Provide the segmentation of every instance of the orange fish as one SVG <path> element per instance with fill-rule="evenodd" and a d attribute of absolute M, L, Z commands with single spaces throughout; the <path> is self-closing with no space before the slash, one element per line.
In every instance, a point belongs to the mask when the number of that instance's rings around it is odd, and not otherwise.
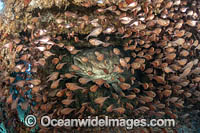
<path fill-rule="evenodd" d="M 98 61 L 102 61 L 104 59 L 104 55 L 103 54 L 99 54 L 98 56 L 97 54 L 97 59 Z"/>
<path fill-rule="evenodd" d="M 196 77 L 191 80 L 195 82 L 200 82 L 200 76 Z"/>
<path fill-rule="evenodd" d="M 43 66 L 47 63 L 46 62 L 44 58 L 40 58 L 36 63 Z"/>
<path fill-rule="evenodd" d="M 82 105 L 82 107 L 80 109 L 75 115 L 80 114 L 78 113 L 82 114 L 86 108 L 87 107 Z"/>
<path fill-rule="evenodd" d="M 178 108 L 183 108 L 184 107 L 183 103 L 184 105 L 184 101 L 179 101 L 181 102 L 177 102 L 173 104 Z"/>
<path fill-rule="evenodd" d="M 95 74 L 91 71 L 86 72 L 89 74 L 87 75 L 91 75 Z"/>
<path fill-rule="evenodd" d="M 87 61 L 88 63 L 88 58 L 86 57 L 82 57 L 81 60 L 86 63 Z"/>
<path fill-rule="evenodd" d="M 89 37 L 92 36 L 96 37 L 102 32 L 103 28 L 102 27 L 98 27 L 96 28 L 86 37 L 87 41 Z"/>
<path fill-rule="evenodd" d="M 97 56 L 101 54 L 100 52 L 96 51 L 93 53 Z"/>
<path fill-rule="evenodd" d="M 40 84 L 41 82 L 42 81 L 38 79 L 34 79 L 29 81 L 28 82 L 36 86 Z"/>
<path fill-rule="evenodd" d="M 42 96 L 42 100 L 44 103 L 47 102 L 47 97 L 48 96 L 44 95 Z"/>
<path fill-rule="evenodd" d="M 95 83 L 100 86 L 105 83 L 105 80 L 101 79 L 97 79 L 93 81 L 95 82 Z"/>
<path fill-rule="evenodd" d="M 194 64 L 195 65 L 197 63 L 193 63 L 196 61 L 191 61 L 187 63 L 188 64 L 184 66 L 183 69 L 192 68 Z"/>
<path fill-rule="evenodd" d="M 158 83 L 163 84 L 166 82 L 164 78 L 165 77 L 159 76 L 154 76 L 154 78 Z"/>
<path fill-rule="evenodd" d="M 83 88 L 79 86 L 74 83 L 67 83 L 65 84 L 68 89 L 74 91 L 79 89 L 83 89 Z"/>
<path fill-rule="evenodd" d="M 130 17 L 125 16 L 124 18 L 124 16 L 120 18 L 122 24 L 129 24 L 133 19 Z"/>
<path fill-rule="evenodd" d="M 95 114 L 96 112 L 92 107 L 88 106 L 88 109 L 91 114 Z"/>
<path fill-rule="evenodd" d="M 24 64 L 18 64 L 20 65 L 17 65 L 14 67 L 21 70 L 24 66 Z"/>
<path fill-rule="evenodd" d="M 75 50 L 75 47 L 71 45 L 65 46 L 65 47 L 69 52 L 73 52 L 71 51 Z"/>
<path fill-rule="evenodd" d="M 50 57 L 48 56 L 56 55 L 54 54 L 49 51 L 45 51 L 43 52 L 45 57 Z"/>
<path fill-rule="evenodd" d="M 123 114 L 125 112 L 125 108 L 121 107 L 119 107 L 112 110 L 118 113 Z"/>
<path fill-rule="evenodd" d="M 91 45 L 96 46 L 98 46 L 102 44 L 104 44 L 106 43 L 96 39 L 90 39 L 89 41 Z"/>
<path fill-rule="evenodd" d="M 32 88 L 32 93 L 36 93 L 39 92 L 41 87 L 40 86 L 36 86 Z"/>
<path fill-rule="evenodd" d="M 125 57 L 124 59 L 126 62 L 127 63 L 132 59 L 129 57 Z"/>
<path fill-rule="evenodd" d="M 176 101 L 180 98 L 176 97 L 172 97 L 166 100 L 169 101 L 173 103 L 178 102 Z"/>
<path fill-rule="evenodd" d="M 182 66 L 184 66 L 187 62 L 189 60 L 185 59 L 179 59 L 181 60 L 177 60 L 177 63 Z"/>
<path fill-rule="evenodd" d="M 22 55 L 20 58 L 21 60 L 26 61 L 32 56 L 29 54 L 24 54 L 26 55 Z"/>
<path fill-rule="evenodd" d="M 119 86 L 124 90 L 126 90 L 130 88 L 132 86 L 130 84 L 124 83 L 120 83 Z"/>
<path fill-rule="evenodd" d="M 133 8 L 137 6 L 138 5 L 137 1 L 129 0 L 124 0 L 127 2 L 128 6 L 128 8 Z"/>
<path fill-rule="evenodd" d="M 116 100 L 120 97 L 115 93 L 112 93 L 112 97 Z"/>
<path fill-rule="evenodd" d="M 176 71 L 173 71 L 170 67 L 166 66 L 165 68 L 164 66 L 164 71 L 167 73 L 172 73 L 170 72 L 174 73 Z"/>
<path fill-rule="evenodd" d="M 113 110 L 113 104 L 112 104 L 106 108 L 107 113 L 108 112 L 112 112 Z"/>
<path fill-rule="evenodd" d="M 53 89 L 57 88 L 61 79 L 59 79 L 55 81 L 54 80 L 50 87 L 52 89 Z"/>
<path fill-rule="evenodd" d="M 181 75 L 180 73 L 180 78 L 183 78 L 189 75 L 191 71 L 191 68 L 189 67 L 185 69 Z"/>
<path fill-rule="evenodd" d="M 132 100 L 132 99 L 136 98 L 136 94 L 131 94 L 124 97 L 127 97 L 125 98 Z"/>
<path fill-rule="evenodd" d="M 72 97 L 73 95 L 72 91 L 67 91 L 66 94 L 67 97 Z"/>
<path fill-rule="evenodd" d="M 61 114 L 66 115 L 70 114 L 70 113 L 76 109 L 73 108 L 65 108 L 61 110 Z"/>
<path fill-rule="evenodd" d="M 129 103 L 126 103 L 126 108 L 132 110 L 134 109 L 133 105 Z"/>
<path fill-rule="evenodd" d="M 145 106 L 142 106 L 137 109 L 138 110 L 145 112 L 149 110 L 150 110 L 150 108 Z"/>
<path fill-rule="evenodd" d="M 118 78 L 120 82 L 125 82 L 125 78 L 121 76 Z"/>
<path fill-rule="evenodd" d="M 186 23 L 187 24 L 192 27 L 195 27 L 198 21 L 192 20 L 187 20 Z"/>
<path fill-rule="evenodd" d="M 170 53 L 172 54 L 167 54 L 165 59 L 172 60 L 174 60 L 176 56 L 176 54 L 174 53 Z"/>
<path fill-rule="evenodd" d="M 75 71 L 79 71 L 81 69 L 79 67 L 75 65 L 71 65 L 71 68 Z"/>
<path fill-rule="evenodd" d="M 156 112 L 155 115 L 155 116 L 159 117 L 163 117 L 165 114 L 165 112 L 159 111 L 160 112 Z"/>
<path fill-rule="evenodd" d="M 53 81 L 57 79 L 59 75 L 59 72 L 52 72 L 54 73 L 50 73 L 52 74 L 47 77 L 48 78 L 47 83 L 49 81 Z"/>
<path fill-rule="evenodd" d="M 73 77 L 74 77 L 76 76 L 70 73 L 66 73 L 64 76 L 69 79 Z"/>
<path fill-rule="evenodd" d="M 63 68 L 63 66 L 67 63 L 59 63 L 58 65 L 57 63 L 56 69 L 59 70 Z"/>
<path fill-rule="evenodd" d="M 152 91 L 145 91 L 146 94 L 151 97 L 155 97 L 156 95 L 156 93 Z"/>
<path fill-rule="evenodd" d="M 119 55 L 120 55 L 120 50 L 118 48 L 114 48 L 113 51 L 114 54 Z"/>
<path fill-rule="evenodd" d="M 62 97 L 65 93 L 66 89 L 61 89 L 63 90 L 59 90 L 56 94 L 57 97 Z"/>
<path fill-rule="evenodd" d="M 98 86 L 96 85 L 94 85 L 90 87 L 90 91 L 92 92 L 96 92 L 98 88 Z"/>
<path fill-rule="evenodd" d="M 16 52 L 19 53 L 22 49 L 24 45 L 18 45 L 16 48 Z"/>
<path fill-rule="evenodd" d="M 127 67 L 128 64 L 127 63 L 125 59 L 121 58 L 120 59 L 119 61 L 121 66 L 123 67 Z"/>
<path fill-rule="evenodd" d="M 13 42 L 9 42 L 7 43 L 2 47 L 7 48 L 11 51 L 12 51 L 13 47 Z"/>
<path fill-rule="evenodd" d="M 172 90 L 165 90 L 162 92 L 165 97 L 169 97 L 172 93 Z"/>
<path fill-rule="evenodd" d="M 153 98 L 148 96 L 142 96 L 141 99 L 143 101 L 149 103 L 147 102 L 152 102 L 153 100 Z"/>
<path fill-rule="evenodd" d="M 87 84 L 90 80 L 85 78 L 79 78 L 79 83 L 83 84 Z"/>
<path fill-rule="evenodd" d="M 15 42 L 17 44 L 18 44 L 22 41 L 18 38 L 16 38 L 12 41 Z"/>
<path fill-rule="evenodd" d="M 115 66 L 113 72 L 121 73 L 125 71 L 119 67 L 121 66 Z"/>
<path fill-rule="evenodd" d="M 62 103 L 65 105 L 69 105 L 76 100 L 72 99 L 64 99 L 66 100 L 62 100 Z"/>
<path fill-rule="evenodd" d="M 165 108 L 165 104 L 163 104 L 159 103 L 161 104 L 156 104 L 156 107 L 160 109 L 164 109 Z"/>
<path fill-rule="evenodd" d="M 19 82 L 15 83 L 15 85 L 20 87 L 24 87 L 25 83 L 25 81 L 24 80 L 20 80 L 22 81 L 17 81 Z"/>
<path fill-rule="evenodd" d="M 110 88 L 111 87 L 108 83 L 104 83 L 104 85 L 106 88 Z"/>
<path fill-rule="evenodd" d="M 59 46 L 60 48 L 64 47 L 64 43 L 59 43 L 55 45 Z M 59 39 L 58 38 L 58 40 L 59 40 Z"/>
<path fill-rule="evenodd" d="M 147 83 L 143 83 L 142 85 L 145 90 L 149 88 L 149 84 Z"/>
<path fill-rule="evenodd" d="M 106 100 L 111 96 L 106 96 L 108 97 L 99 97 L 94 100 L 95 103 L 100 104 L 101 107 L 105 101 Z"/>
<path fill-rule="evenodd" d="M 115 30 L 114 26 L 110 27 L 109 27 L 102 32 L 105 34 L 110 34 L 116 31 L 116 28 Z"/>
<path fill-rule="evenodd" d="M 6 102 L 7 104 L 11 104 L 13 101 L 12 95 L 13 97 L 12 93 L 7 99 Z"/>
<path fill-rule="evenodd" d="M 157 25 L 158 24 L 161 26 L 165 26 L 165 27 L 169 25 L 170 24 L 170 20 L 158 19 L 157 21 Z"/>
<path fill-rule="evenodd" d="M 76 49 L 70 52 L 72 55 L 78 54 L 76 53 L 80 52 L 80 50 L 76 50 Z"/>

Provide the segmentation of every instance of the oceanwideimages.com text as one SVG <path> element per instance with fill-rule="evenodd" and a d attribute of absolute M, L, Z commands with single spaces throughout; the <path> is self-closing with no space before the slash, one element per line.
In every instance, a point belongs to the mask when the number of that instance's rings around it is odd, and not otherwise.
<path fill-rule="evenodd" d="M 128 129 L 132 129 L 135 127 L 175 127 L 175 120 L 173 119 L 149 119 L 151 120 L 143 119 L 112 119 L 107 116 L 104 117 L 106 118 L 99 118 L 98 116 L 94 117 L 88 116 L 88 118 L 84 119 L 52 119 L 48 116 L 42 116 L 40 120 L 40 124 L 45 127 L 50 127 L 48 126 L 57 127 L 64 127 L 62 126 L 69 127 L 125 127 Z M 35 125 L 36 123 L 37 122 L 33 120 L 36 120 L 33 115 L 30 115 L 34 117 L 29 117 L 29 119 L 24 119 L 26 120 L 25 122 L 27 126 L 31 127 Z"/>

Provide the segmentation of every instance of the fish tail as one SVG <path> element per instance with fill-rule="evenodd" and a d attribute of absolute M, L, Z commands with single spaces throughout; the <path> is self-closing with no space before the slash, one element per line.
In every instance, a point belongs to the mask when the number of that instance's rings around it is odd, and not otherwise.
<path fill-rule="evenodd" d="M 89 35 L 84 38 L 87 40 L 88 40 L 88 39 L 90 35 Z"/>
<path fill-rule="evenodd" d="M 122 91 L 122 90 L 118 85 L 117 83 L 112 83 L 112 86 L 117 93 L 123 96 L 125 96 L 125 95 Z"/>

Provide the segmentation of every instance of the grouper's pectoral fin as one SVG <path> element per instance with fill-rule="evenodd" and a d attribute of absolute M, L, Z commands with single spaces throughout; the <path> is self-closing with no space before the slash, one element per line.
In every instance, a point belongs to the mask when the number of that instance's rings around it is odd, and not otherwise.
<path fill-rule="evenodd" d="M 122 90 L 117 83 L 113 83 L 111 84 L 115 91 L 122 96 L 125 96 L 124 92 Z"/>

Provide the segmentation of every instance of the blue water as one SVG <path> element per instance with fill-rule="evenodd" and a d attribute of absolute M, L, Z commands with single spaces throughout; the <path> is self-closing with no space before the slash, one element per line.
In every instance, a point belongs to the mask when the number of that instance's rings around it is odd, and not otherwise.
<path fill-rule="evenodd" d="M 15 77 L 15 81 L 13 83 L 10 87 L 10 94 L 13 94 L 13 100 L 14 100 L 18 97 L 19 97 L 17 109 L 18 117 L 21 122 L 24 123 L 25 116 L 29 114 L 31 107 L 29 106 L 27 110 L 23 110 L 19 104 L 20 103 L 24 103 L 26 99 L 24 97 L 20 96 L 18 90 L 17 90 L 15 85 L 13 84 L 21 80 L 31 80 L 32 75 L 31 70 L 31 64 L 28 63 L 23 61 L 20 61 L 15 64 L 23 64 L 28 66 L 28 67 L 25 72 L 21 72 L 15 73 L 17 72 L 12 73 L 11 76 Z M 6 126 L 6 122 L 2 123 L 0 125 L 0 133 L 3 133 L 12 132 L 11 129 L 11 127 L 8 128 L 10 129 L 6 129 L 5 124 Z M 32 99 L 31 91 L 33 90 L 30 89 L 26 91 L 25 94 L 29 99 Z M 38 126 L 36 126 L 34 130 L 33 128 L 31 132 L 34 133 L 37 128 L 38 130 Z M 31 104 L 34 106 L 37 104 L 34 102 Z M 0 10 L 2 5 L 1 1 L 0 0 Z M 25 89 L 23 88 L 22 88 L 20 89 Z"/>
<path fill-rule="evenodd" d="M 5 4 L 2 0 L 0 0 L 0 12 L 2 12 L 4 8 Z"/>
<path fill-rule="evenodd" d="M 3 121 L 0 125 L 0 133 L 7 133 L 7 131 L 5 127 Z"/>

